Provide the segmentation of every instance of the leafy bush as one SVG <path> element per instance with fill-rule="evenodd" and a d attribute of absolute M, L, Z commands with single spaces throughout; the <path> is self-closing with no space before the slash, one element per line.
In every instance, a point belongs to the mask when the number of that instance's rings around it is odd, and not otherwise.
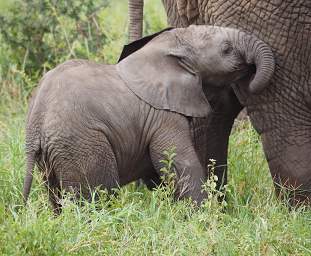
<path fill-rule="evenodd" d="M 107 1 L 103 0 L 92 0 L 94 1 L 78 0 L 59 1 L 57 0 L 29 0 L 25 1 L 19 0 L 12 1 L 0 15 L 0 20 L 1 24 L 0 31 L 3 40 L 11 49 L 10 56 L 13 63 L 16 63 L 20 69 L 25 70 L 27 74 L 34 74 L 41 73 L 42 69 L 50 68 L 54 66 L 58 63 L 68 58 L 91 58 L 99 55 L 99 51 L 103 43 L 105 43 L 106 36 L 100 28 L 98 24 L 98 12 L 108 5 Z"/>

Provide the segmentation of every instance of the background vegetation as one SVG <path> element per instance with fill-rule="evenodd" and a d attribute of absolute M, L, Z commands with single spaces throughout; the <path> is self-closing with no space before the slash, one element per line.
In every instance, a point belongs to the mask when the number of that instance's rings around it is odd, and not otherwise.
<path fill-rule="evenodd" d="M 275 198 L 271 180 L 258 136 L 247 122 L 239 123 L 231 136 L 229 152 L 229 184 L 227 192 L 227 206 L 215 202 L 216 195 L 200 209 L 196 210 L 187 202 L 172 202 L 169 190 L 161 188 L 151 192 L 142 187 L 138 189 L 132 184 L 120 189 L 117 196 L 107 201 L 104 193 L 98 203 L 87 203 L 83 208 L 65 199 L 64 213 L 56 219 L 52 214 L 40 174 L 36 173 L 28 208 L 22 207 L 21 195 L 25 164 L 24 159 L 24 125 L 28 96 L 42 74 L 64 60 L 71 58 L 86 58 L 108 63 L 115 63 L 127 37 L 127 0 L 87 0 L 1 0 L 0 5 L 0 212 L 0 255 L 191 255 L 311 255 L 311 212 L 302 208 L 289 211 L 286 205 Z M 145 35 L 166 27 L 166 18 L 160 1 L 146 0 Z"/>

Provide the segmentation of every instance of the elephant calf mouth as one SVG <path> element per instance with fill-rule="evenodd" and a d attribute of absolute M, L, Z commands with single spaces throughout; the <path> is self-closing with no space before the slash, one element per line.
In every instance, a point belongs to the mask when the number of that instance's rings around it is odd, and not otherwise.
<path fill-rule="evenodd" d="M 238 77 L 237 80 L 242 79 L 253 77 L 256 73 L 256 68 L 255 64 L 240 64 L 235 72 L 236 73 Z"/>
<path fill-rule="evenodd" d="M 233 72 L 231 81 L 233 82 L 231 83 L 239 84 L 239 81 L 242 81 L 244 85 L 245 84 L 250 84 L 256 73 L 256 67 L 254 64 L 250 64 L 246 65 L 247 64 L 240 64 L 237 69 Z"/>

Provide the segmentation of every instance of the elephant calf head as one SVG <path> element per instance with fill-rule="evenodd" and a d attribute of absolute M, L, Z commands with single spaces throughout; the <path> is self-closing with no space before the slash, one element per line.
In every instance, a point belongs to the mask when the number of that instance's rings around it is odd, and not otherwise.
<path fill-rule="evenodd" d="M 127 46 L 117 66 L 121 75 L 131 90 L 139 97 L 154 107 L 160 109 L 166 109 L 193 117 L 203 117 L 207 115 L 209 107 L 206 97 L 202 90 L 202 83 L 205 87 L 218 88 L 249 77 L 254 74 L 253 78 L 248 84 L 250 93 L 259 93 L 268 85 L 274 71 L 274 59 L 270 47 L 255 37 L 235 29 L 222 27 L 204 25 L 200 26 L 193 25 L 186 28 L 171 29 L 136 41 Z"/>

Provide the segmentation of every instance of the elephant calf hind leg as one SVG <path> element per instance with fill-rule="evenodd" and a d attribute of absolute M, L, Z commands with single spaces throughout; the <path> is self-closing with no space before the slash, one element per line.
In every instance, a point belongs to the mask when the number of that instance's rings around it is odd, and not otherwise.
<path fill-rule="evenodd" d="M 59 207 L 60 191 L 73 195 L 73 199 L 78 200 L 82 198 L 91 201 L 97 189 L 107 189 L 108 193 L 112 193 L 112 189 L 119 187 L 119 178 L 117 164 L 115 156 L 108 142 L 102 140 L 101 146 L 96 147 L 90 152 L 86 153 L 82 152 L 75 155 L 75 159 L 68 161 L 58 169 L 53 171 L 53 175 L 50 176 L 47 183 L 50 194 L 50 199 L 54 207 L 54 209 Z M 98 199 L 98 194 L 95 194 L 95 199 Z"/>
<path fill-rule="evenodd" d="M 51 176 L 43 178 L 45 179 L 45 183 L 48 193 L 50 203 L 51 203 L 54 214 L 59 215 L 62 211 L 62 206 L 60 202 L 61 196 L 60 188 L 59 184 L 54 176 L 54 175 Z"/>

